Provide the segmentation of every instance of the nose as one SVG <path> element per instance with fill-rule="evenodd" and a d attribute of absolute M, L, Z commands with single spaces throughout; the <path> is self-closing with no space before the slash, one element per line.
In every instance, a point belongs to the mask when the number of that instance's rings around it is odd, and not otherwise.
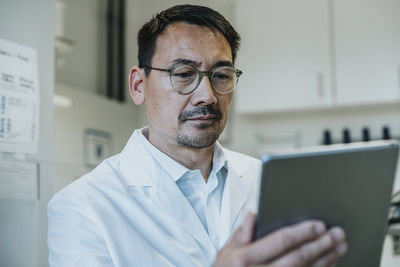
<path fill-rule="evenodd" d="M 208 76 L 204 76 L 201 81 L 198 87 L 194 92 L 192 96 L 192 105 L 196 106 L 201 105 L 211 105 L 217 103 L 217 99 L 215 95 L 215 91 L 213 89 L 211 84 L 210 79 Z"/>

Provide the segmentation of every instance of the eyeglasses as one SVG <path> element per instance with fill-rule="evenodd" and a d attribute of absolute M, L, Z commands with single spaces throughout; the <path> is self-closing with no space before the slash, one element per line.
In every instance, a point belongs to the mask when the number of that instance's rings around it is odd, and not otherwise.
<path fill-rule="evenodd" d="M 177 92 L 181 94 L 188 94 L 192 93 L 196 89 L 197 89 L 203 78 L 205 76 L 209 77 L 211 85 L 214 91 L 220 94 L 228 94 L 235 90 L 238 82 L 238 79 L 242 73 L 242 71 L 227 66 L 217 67 L 209 71 L 201 71 L 196 68 L 192 66 L 184 65 L 179 65 L 168 69 L 157 68 L 149 66 L 140 66 L 141 68 L 162 71 L 168 72 L 170 76 L 170 81 L 173 89 Z"/>

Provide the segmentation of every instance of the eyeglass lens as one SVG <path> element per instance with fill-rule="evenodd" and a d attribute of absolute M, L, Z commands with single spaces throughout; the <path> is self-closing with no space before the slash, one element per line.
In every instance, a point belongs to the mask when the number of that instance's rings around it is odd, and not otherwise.
<path fill-rule="evenodd" d="M 200 78 L 200 72 L 194 68 L 189 66 L 180 66 L 173 70 L 171 74 L 171 82 L 173 89 L 181 93 L 189 93 L 196 89 L 199 84 Z M 216 69 L 212 74 L 210 79 L 213 89 L 219 93 L 228 93 L 234 89 L 237 81 L 237 76 L 234 70 L 228 67 L 222 67 Z"/>

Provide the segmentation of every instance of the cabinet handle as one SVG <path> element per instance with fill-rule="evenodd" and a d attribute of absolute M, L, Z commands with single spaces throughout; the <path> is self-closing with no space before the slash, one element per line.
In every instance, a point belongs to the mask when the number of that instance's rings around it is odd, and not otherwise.
<path fill-rule="evenodd" d="M 317 75 L 317 93 L 319 97 L 323 97 L 324 95 L 324 76 L 323 72 L 318 72 Z"/>

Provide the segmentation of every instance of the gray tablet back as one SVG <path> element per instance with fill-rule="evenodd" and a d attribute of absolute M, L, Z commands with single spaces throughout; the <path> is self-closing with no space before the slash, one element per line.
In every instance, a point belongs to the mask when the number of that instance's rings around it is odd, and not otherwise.
<path fill-rule="evenodd" d="M 318 218 L 326 222 L 328 226 L 338 225 L 345 229 L 349 246 L 349 251 L 339 262 L 337 266 L 342 267 L 379 267 L 383 243 L 386 229 L 388 212 L 397 163 L 398 147 L 397 142 L 373 142 L 353 145 L 346 147 L 335 147 L 316 152 L 270 156 L 264 156 L 257 223 L 254 238 L 258 238 L 282 226 L 294 223 L 309 218 Z"/>

